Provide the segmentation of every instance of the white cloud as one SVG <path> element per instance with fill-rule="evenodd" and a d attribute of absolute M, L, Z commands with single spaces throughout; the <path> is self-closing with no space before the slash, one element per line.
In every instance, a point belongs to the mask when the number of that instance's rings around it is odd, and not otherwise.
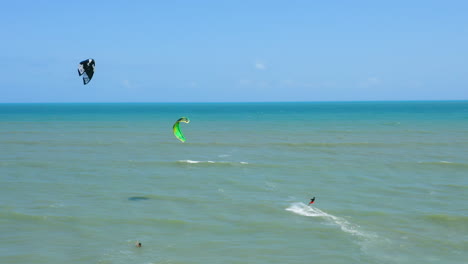
<path fill-rule="evenodd" d="M 264 88 L 270 87 L 270 83 L 267 81 L 259 81 L 255 84 L 259 87 Z"/>
<path fill-rule="evenodd" d="M 377 77 L 368 77 L 366 80 L 362 81 L 359 85 L 363 87 L 372 87 L 380 85 L 383 82 Z"/>
<path fill-rule="evenodd" d="M 283 86 L 292 87 L 298 84 L 295 81 L 287 79 L 288 80 L 283 80 L 279 83 Z"/>
<path fill-rule="evenodd" d="M 379 78 L 375 77 L 372 77 L 368 78 L 367 82 L 370 84 L 379 84 L 381 82 Z"/>
<path fill-rule="evenodd" d="M 411 80 L 413 81 L 409 81 L 408 86 L 412 88 L 419 88 L 424 86 L 424 83 L 420 81 L 416 80 Z"/>
<path fill-rule="evenodd" d="M 321 82 L 299 81 L 289 79 L 285 79 L 278 82 L 281 87 L 297 88 L 316 89 L 331 88 L 337 85 L 335 83 L 331 81 Z"/>
<path fill-rule="evenodd" d="M 122 85 L 126 88 L 127 88 L 131 89 L 132 87 L 132 86 L 129 81 L 129 80 L 126 79 L 122 81 Z"/>
<path fill-rule="evenodd" d="M 240 81 L 239 79 L 239 84 L 244 86 L 249 85 L 253 84 L 252 83 L 252 81 L 247 79 L 241 79 Z"/>
<path fill-rule="evenodd" d="M 266 65 L 265 64 L 260 62 L 256 62 L 255 64 L 255 68 L 259 70 L 264 70 L 266 69 Z"/>
<path fill-rule="evenodd" d="M 261 88 L 266 88 L 271 86 L 270 82 L 265 80 L 256 80 L 242 79 L 237 83 L 242 86 L 252 87 Z"/>

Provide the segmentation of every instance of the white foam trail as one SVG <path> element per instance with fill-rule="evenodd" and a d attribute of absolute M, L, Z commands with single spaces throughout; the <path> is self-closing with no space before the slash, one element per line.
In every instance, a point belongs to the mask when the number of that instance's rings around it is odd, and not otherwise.
<path fill-rule="evenodd" d="M 315 207 L 311 207 L 303 203 L 292 203 L 286 210 L 301 215 L 309 217 L 319 217 L 324 219 L 331 224 L 338 225 L 343 232 L 349 233 L 357 237 L 356 242 L 364 253 L 379 260 L 379 263 L 395 263 L 393 259 L 387 258 L 389 257 L 381 254 L 386 253 L 384 249 L 391 248 L 390 240 L 379 236 L 372 232 L 364 232 L 359 230 L 359 226 L 351 223 L 344 219 L 327 213 Z M 400 250 L 398 249 L 392 251 Z"/>
<path fill-rule="evenodd" d="M 366 234 L 357 230 L 357 226 L 350 223 L 344 219 L 339 217 L 334 216 L 323 211 L 315 207 L 309 206 L 303 203 L 294 203 L 284 210 L 290 211 L 297 214 L 310 217 L 321 217 L 325 219 L 329 222 L 340 226 L 341 230 L 348 233 L 355 235 L 365 237 L 370 236 Z"/>

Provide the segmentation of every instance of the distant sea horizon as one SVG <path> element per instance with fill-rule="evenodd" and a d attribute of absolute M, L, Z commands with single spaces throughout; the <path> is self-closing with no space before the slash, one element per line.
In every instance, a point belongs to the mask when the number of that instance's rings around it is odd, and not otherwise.
<path fill-rule="evenodd" d="M 468 99 L 446 99 L 440 100 L 435 100 L 363 100 L 323 101 L 195 101 L 193 102 L 189 101 L 185 102 L 171 101 L 166 102 L 152 101 L 137 101 L 133 102 L 131 101 L 99 102 L 66 102 L 68 101 L 55 102 L 0 102 L 0 104 L 113 104 L 117 103 L 128 104 L 148 104 L 183 103 L 194 104 L 201 103 L 205 104 L 214 103 L 216 104 L 221 103 L 231 103 L 235 104 L 244 103 L 367 103 L 365 102 L 374 103 L 381 103 L 404 102 L 412 102 L 416 103 L 421 102 L 467 102 Z"/>

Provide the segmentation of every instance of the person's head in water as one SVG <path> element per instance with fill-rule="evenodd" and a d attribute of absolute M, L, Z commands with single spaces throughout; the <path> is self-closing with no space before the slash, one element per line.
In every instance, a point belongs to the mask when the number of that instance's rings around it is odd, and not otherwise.
<path fill-rule="evenodd" d="M 136 247 L 141 247 L 142 246 L 141 242 L 136 241 L 138 242 L 136 242 Z"/>

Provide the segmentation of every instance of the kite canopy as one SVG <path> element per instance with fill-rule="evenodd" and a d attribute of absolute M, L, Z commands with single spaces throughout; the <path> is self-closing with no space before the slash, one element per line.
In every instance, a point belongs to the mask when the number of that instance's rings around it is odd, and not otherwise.
<path fill-rule="evenodd" d="M 175 137 L 179 139 L 181 142 L 185 142 L 186 141 L 185 137 L 179 127 L 180 122 L 188 123 L 191 121 L 188 118 L 184 117 L 182 117 L 177 120 L 173 126 L 173 130 Z"/>
<path fill-rule="evenodd" d="M 95 61 L 92 59 L 86 59 L 88 60 L 81 61 L 78 66 L 78 70 L 79 76 L 82 76 L 83 74 L 83 82 L 85 86 L 92 78 L 94 73 L 95 64 Z"/>

